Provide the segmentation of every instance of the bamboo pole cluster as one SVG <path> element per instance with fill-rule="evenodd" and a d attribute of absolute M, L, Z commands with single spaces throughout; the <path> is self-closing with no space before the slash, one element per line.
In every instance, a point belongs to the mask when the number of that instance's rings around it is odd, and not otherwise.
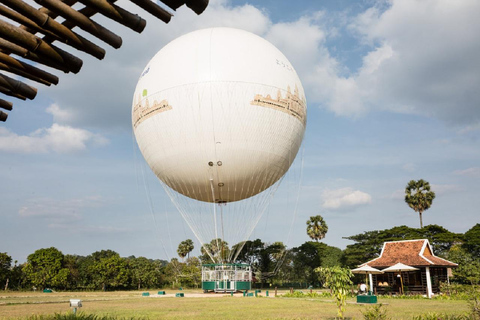
<path fill-rule="evenodd" d="M 71 30 L 76 27 L 90 34 L 96 38 L 116 49 L 120 48 L 122 44 L 122 38 L 91 19 L 96 14 L 100 14 L 136 32 L 141 33 L 147 24 L 145 19 L 118 6 L 115 0 L 34 0 L 40 7 L 33 7 L 30 0 L 0 0 L 0 68 L 0 94 L 23 100 L 33 100 L 37 93 L 37 89 L 17 79 L 21 77 L 48 86 L 58 84 L 59 80 L 57 76 L 40 68 L 44 66 L 65 72 L 79 73 L 84 61 L 54 44 L 55 40 L 101 60 L 105 57 L 105 50 L 101 47 Z M 167 7 L 174 11 L 184 4 L 198 14 L 202 13 L 208 5 L 209 0 L 160 0 L 164 6 L 157 5 L 155 1 L 149 0 L 129 0 L 134 4 L 166 23 L 170 21 L 172 14 Z M 11 111 L 13 107 L 12 102 L 0 98 L 0 108 Z M 0 110 L 0 121 L 7 121 L 8 114 Z M 79 2 L 81 9 L 77 10 L 72 7 Z M 25 62 L 27 60 L 33 61 L 36 66 Z M 56 21 L 59 16 L 62 22 Z M 4 74 L 9 72 L 13 77 Z"/>

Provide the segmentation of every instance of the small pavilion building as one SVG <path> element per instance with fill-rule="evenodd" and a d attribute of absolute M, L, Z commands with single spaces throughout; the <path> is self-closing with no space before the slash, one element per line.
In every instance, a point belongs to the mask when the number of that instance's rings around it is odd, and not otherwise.
<path fill-rule="evenodd" d="M 451 268 L 457 267 L 457 264 L 441 258 L 434 255 L 431 245 L 427 239 L 411 240 L 384 242 L 380 256 L 363 264 L 382 270 L 398 263 L 417 268 L 419 270 L 396 272 L 385 272 L 384 274 L 372 275 L 373 285 L 373 291 L 378 294 L 399 292 L 402 280 L 406 292 L 428 295 L 429 299 L 434 294 L 439 293 L 439 286 L 440 282 L 449 282 L 449 277 L 451 274 Z"/>

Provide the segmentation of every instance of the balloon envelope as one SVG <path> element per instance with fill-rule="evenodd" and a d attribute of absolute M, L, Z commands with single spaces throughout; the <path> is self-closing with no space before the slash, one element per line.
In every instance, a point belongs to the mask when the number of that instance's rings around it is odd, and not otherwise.
<path fill-rule="evenodd" d="M 212 28 L 189 33 L 171 42 L 158 52 L 145 68 L 138 82 L 133 98 L 132 119 L 136 140 L 145 159 L 153 171 L 168 187 L 190 198 L 206 202 L 227 203 L 249 198 L 269 188 L 284 175 L 294 160 L 302 141 L 306 124 L 306 101 L 302 85 L 295 71 L 285 56 L 267 41 L 249 32 L 228 28 Z"/>

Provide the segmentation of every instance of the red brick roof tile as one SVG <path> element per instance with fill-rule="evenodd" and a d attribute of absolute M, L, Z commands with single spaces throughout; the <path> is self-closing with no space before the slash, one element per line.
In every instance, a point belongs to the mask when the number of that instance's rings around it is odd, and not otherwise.
<path fill-rule="evenodd" d="M 381 253 L 380 257 L 364 263 L 376 268 L 382 267 L 380 268 L 388 267 L 400 262 L 407 265 L 416 267 L 431 266 L 437 266 L 456 267 L 457 264 L 435 256 L 427 239 L 423 239 L 419 240 L 411 240 L 399 241 L 385 242 Z"/>

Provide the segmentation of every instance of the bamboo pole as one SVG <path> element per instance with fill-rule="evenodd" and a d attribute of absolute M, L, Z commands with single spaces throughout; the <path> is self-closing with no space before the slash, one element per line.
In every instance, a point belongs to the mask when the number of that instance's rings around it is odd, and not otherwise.
<path fill-rule="evenodd" d="M 1 99 L 0 100 L 0 108 L 11 111 L 12 109 L 13 104 L 11 102 Z"/>
<path fill-rule="evenodd" d="M 24 84 L 24 83 L 14 79 L 2 74 L 0 74 L 0 86 L 1 86 L 8 89 L 14 93 L 18 94 L 25 97 L 29 99 L 34 99 L 37 93 L 37 89 L 28 85 Z"/>
<path fill-rule="evenodd" d="M 0 92 L 6 95 L 14 97 L 18 99 L 24 100 L 28 99 L 26 97 L 14 92 L 10 89 L 2 86 L 0 84 Z"/>
<path fill-rule="evenodd" d="M 52 36 L 58 39 L 62 39 L 54 33 L 39 26 L 33 21 L 24 15 L 17 12 L 7 7 L 0 5 L 0 14 L 8 18 L 13 21 L 17 22 L 21 25 L 20 27 L 29 32 L 34 33 L 39 32 L 43 34 L 47 34 Z"/>
<path fill-rule="evenodd" d="M 171 14 L 162 8 L 157 5 L 153 2 L 149 0 L 132 0 L 130 1 L 134 3 L 140 7 L 156 17 L 166 23 L 168 23 L 173 15 Z"/>
<path fill-rule="evenodd" d="M 4 53 L 0 53 L 0 61 L 6 65 L 16 69 L 27 73 L 46 81 L 51 84 L 58 84 L 58 77 L 45 71 L 35 67 L 23 62 L 19 61 L 12 57 Z"/>
<path fill-rule="evenodd" d="M 4 111 L 0 111 L 0 120 L 1 122 L 5 122 L 7 120 L 8 116 L 8 114 L 3 112 Z"/>
<path fill-rule="evenodd" d="M 104 0 L 78 0 L 86 6 L 96 9 L 100 13 L 109 18 L 139 33 L 143 31 L 146 25 L 146 21 L 139 16 L 131 13 L 124 9 L 108 1 Z"/>
<path fill-rule="evenodd" d="M 54 61 L 58 64 L 64 64 L 71 72 L 78 73 L 83 63 L 80 59 L 66 52 L 61 49 L 47 43 L 41 39 L 29 33 L 2 20 L 0 20 L 0 36 L 7 40 L 12 42 L 26 49 L 39 55 Z"/>
<path fill-rule="evenodd" d="M 101 60 L 105 55 L 105 50 L 99 47 L 90 41 L 75 33 L 70 29 L 59 23 L 47 14 L 29 5 L 25 2 L 20 0 L 2 0 L 3 3 L 31 20 L 41 28 L 50 31 L 52 34 L 41 32 L 52 37 L 56 40 L 62 39 L 63 42 L 73 47 L 90 54 Z M 21 30 L 31 34 L 30 30 Z"/>
<path fill-rule="evenodd" d="M 184 5 L 186 1 L 184 0 L 162 0 L 160 1 L 169 7 L 174 10 L 178 9 L 180 6 Z"/>
<path fill-rule="evenodd" d="M 56 63 L 55 61 L 47 59 L 27 50 L 24 48 L 6 40 L 0 38 L 0 48 L 4 53 L 9 54 L 14 54 L 32 61 L 34 61 L 49 67 L 54 68 L 58 70 L 65 71 L 63 72 L 67 73 L 71 71 L 63 64 Z"/>
<path fill-rule="evenodd" d="M 187 7 L 188 7 L 194 11 L 197 15 L 200 15 L 205 10 L 209 3 L 209 0 L 187 0 L 186 3 Z"/>
<path fill-rule="evenodd" d="M 2 70 L 10 73 L 15 74 L 20 76 L 48 86 L 52 85 L 51 84 L 51 83 L 47 81 L 22 70 L 17 69 L 4 63 L 0 62 L 0 70 Z"/>
<path fill-rule="evenodd" d="M 71 7 L 60 1 L 56 0 L 35 0 L 35 2 L 55 12 L 65 18 L 65 19 L 74 21 L 78 27 L 88 32 L 94 36 L 115 48 L 119 48 L 122 44 L 122 39 L 117 35 L 79 12 L 75 10 Z"/>

